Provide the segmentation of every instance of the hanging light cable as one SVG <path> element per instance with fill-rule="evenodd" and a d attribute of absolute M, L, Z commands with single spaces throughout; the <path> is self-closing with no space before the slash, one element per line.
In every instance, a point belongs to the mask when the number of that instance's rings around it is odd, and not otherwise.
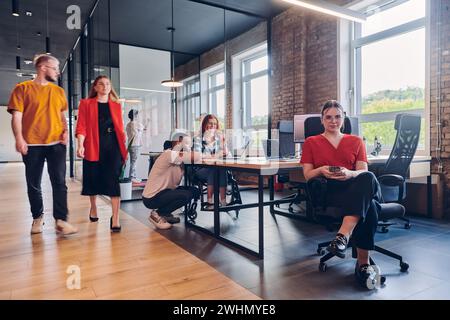
<path fill-rule="evenodd" d="M 19 39 L 18 22 L 16 18 L 16 39 L 17 43 L 16 46 L 17 50 L 19 50 L 21 49 Z M 21 68 L 21 59 L 19 55 L 17 55 L 16 58 L 16 69 L 18 72 Z"/>
<path fill-rule="evenodd" d="M 18 17 L 20 15 L 19 12 L 19 4 L 18 0 L 12 0 L 12 14 L 13 16 Z"/>
<path fill-rule="evenodd" d="M 169 80 L 165 80 L 161 81 L 161 85 L 166 87 L 175 88 L 183 86 L 183 83 L 174 80 L 174 34 L 175 30 L 174 25 L 174 17 L 173 19 L 174 11 L 173 0 L 172 0 L 171 5 L 171 27 L 166 28 L 171 34 L 171 53 L 170 51 L 171 58 L 170 56 L 171 64 L 170 69 L 171 79 Z"/>
<path fill-rule="evenodd" d="M 19 37 L 18 24 L 18 22 L 16 18 L 16 43 L 17 41 L 16 46 L 17 50 L 20 50 L 21 49 Z"/>
<path fill-rule="evenodd" d="M 46 27 L 47 31 L 46 42 L 46 54 L 51 54 L 50 44 L 49 29 L 48 12 L 48 0 L 46 0 Z"/>

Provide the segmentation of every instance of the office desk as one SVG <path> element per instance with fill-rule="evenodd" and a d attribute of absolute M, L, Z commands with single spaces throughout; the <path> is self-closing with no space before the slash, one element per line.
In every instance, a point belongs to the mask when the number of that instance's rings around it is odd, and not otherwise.
<path fill-rule="evenodd" d="M 205 228 L 192 223 L 185 214 L 185 223 L 186 227 L 193 228 L 211 235 L 229 245 L 235 247 L 260 258 L 264 258 L 264 206 L 285 203 L 290 202 L 292 198 L 274 200 L 274 189 L 273 176 L 282 171 L 298 170 L 301 166 L 298 161 L 292 161 L 258 160 L 255 159 L 251 160 L 204 160 L 200 163 L 195 163 L 194 166 L 213 168 L 215 172 L 214 177 L 214 228 L 213 232 Z M 219 208 L 219 169 L 229 169 L 235 171 L 239 171 L 252 173 L 258 176 L 258 203 L 238 204 Z M 220 211 L 230 211 L 251 208 L 258 207 L 258 252 L 224 237 L 220 233 Z M 264 177 L 269 177 L 270 201 L 264 201 L 264 186 L 263 181 Z M 184 183 L 188 183 L 188 178 L 186 174 Z"/>
<path fill-rule="evenodd" d="M 154 163 L 154 160 L 162 154 L 162 152 L 153 152 L 151 151 L 146 153 L 142 153 L 139 155 L 144 155 L 149 157 L 149 163 L 148 172 L 147 176 L 149 174 L 152 167 Z"/>

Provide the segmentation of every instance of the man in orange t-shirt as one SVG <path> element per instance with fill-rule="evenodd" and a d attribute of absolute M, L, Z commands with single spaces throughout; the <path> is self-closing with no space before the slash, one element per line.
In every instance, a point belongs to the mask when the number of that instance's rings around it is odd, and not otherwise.
<path fill-rule="evenodd" d="M 65 182 L 66 168 L 66 146 L 68 139 L 67 123 L 64 112 L 68 107 L 64 89 L 50 82 L 56 82 L 59 75 L 59 61 L 53 56 L 43 54 L 36 57 L 34 63 L 38 76 L 33 80 L 23 82 L 16 85 L 10 97 L 7 111 L 12 114 L 12 127 L 16 142 L 16 150 L 22 154 L 25 170 L 28 194 L 33 220 L 31 234 L 42 233 L 44 223 L 43 214 L 43 204 L 41 186 L 44 163 L 46 160 L 53 191 L 53 214 L 56 224 L 56 231 L 64 235 L 76 233 L 77 229 L 66 221 L 68 216 L 67 199 L 67 187 Z"/>

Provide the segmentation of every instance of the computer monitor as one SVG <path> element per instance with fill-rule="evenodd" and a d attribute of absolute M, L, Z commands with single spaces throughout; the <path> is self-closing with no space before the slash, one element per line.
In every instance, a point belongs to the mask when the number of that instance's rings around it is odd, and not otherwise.
<path fill-rule="evenodd" d="M 293 120 L 281 120 L 278 122 L 279 138 L 279 154 L 280 158 L 291 158 L 295 157 L 295 148 L 294 137 Z"/>
<path fill-rule="evenodd" d="M 266 158 L 269 159 L 276 159 L 280 158 L 279 149 L 280 151 L 279 140 L 273 139 L 263 139 L 262 142 L 264 153 Z"/>
<path fill-rule="evenodd" d="M 294 115 L 294 142 L 297 143 L 303 143 L 305 140 L 304 121 L 309 117 L 313 117 L 322 116 L 319 114 L 306 114 L 304 115 Z"/>

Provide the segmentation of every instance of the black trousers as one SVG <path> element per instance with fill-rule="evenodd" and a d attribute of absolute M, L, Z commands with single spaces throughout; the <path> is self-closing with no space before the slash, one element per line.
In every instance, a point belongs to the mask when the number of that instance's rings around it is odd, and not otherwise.
<path fill-rule="evenodd" d="M 352 234 L 352 240 L 355 247 L 367 250 L 373 250 L 374 244 L 374 238 L 378 222 L 378 213 L 380 209 L 381 196 L 381 192 L 379 184 L 375 176 L 372 172 L 363 172 L 356 177 L 345 181 L 339 181 L 331 179 L 326 179 L 326 195 L 323 201 L 325 201 L 325 206 L 332 207 L 337 207 L 341 209 L 344 216 L 356 215 L 361 217 Z M 310 185 L 312 189 L 321 188 L 313 183 Z M 316 189 L 312 193 L 322 192 Z"/>
<path fill-rule="evenodd" d="M 39 218 L 43 213 L 44 210 L 43 205 L 41 185 L 44 163 L 47 160 L 47 168 L 52 187 L 53 199 L 53 215 L 55 219 L 59 219 L 66 220 L 68 212 L 67 203 L 67 188 L 65 179 L 66 171 L 66 146 L 62 144 L 58 144 L 50 146 L 29 146 L 27 154 L 22 156 L 25 166 L 25 170 L 28 196 L 32 213 L 33 219 Z"/>
<path fill-rule="evenodd" d="M 204 181 L 208 184 L 206 185 L 213 186 L 214 184 L 214 179 L 215 169 L 211 168 L 199 168 L 195 173 L 195 174 L 199 180 Z M 227 174 L 226 170 L 219 170 L 219 186 L 222 187 L 226 187 L 227 185 Z"/>
<path fill-rule="evenodd" d="M 200 195 L 200 191 L 196 187 L 188 186 L 180 186 L 175 189 L 166 189 L 161 191 L 151 198 L 147 198 L 143 197 L 143 202 L 146 207 L 150 209 L 157 209 L 158 214 L 162 216 L 168 216 L 172 212 L 177 209 L 184 206 L 194 199 L 198 199 Z"/>

